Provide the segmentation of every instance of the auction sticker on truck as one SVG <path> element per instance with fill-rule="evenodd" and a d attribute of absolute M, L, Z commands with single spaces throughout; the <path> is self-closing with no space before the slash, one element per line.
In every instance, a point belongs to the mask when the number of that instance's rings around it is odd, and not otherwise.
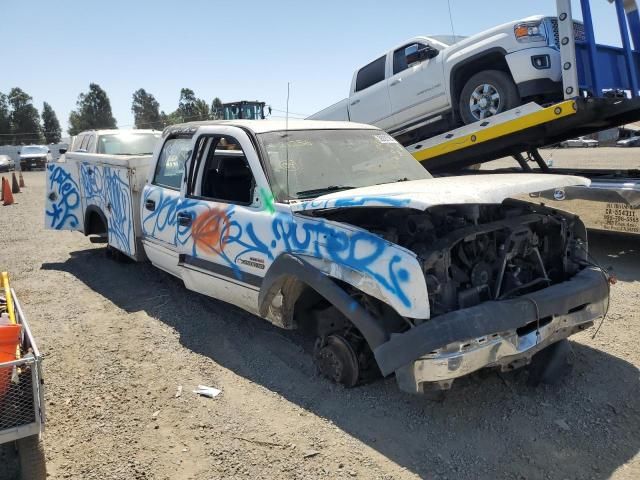
<path fill-rule="evenodd" d="M 632 209 L 627 203 L 616 203 L 612 202 L 606 204 L 602 226 L 603 229 L 629 233 L 640 233 L 640 218 L 638 209 Z"/>
<path fill-rule="evenodd" d="M 552 190 L 529 195 L 528 201 L 539 201 L 553 207 L 578 215 L 585 224 L 587 228 L 615 232 L 635 234 L 640 234 L 640 192 L 611 188 L 593 188 L 576 186 Z M 524 201 L 526 196 L 519 196 Z"/>

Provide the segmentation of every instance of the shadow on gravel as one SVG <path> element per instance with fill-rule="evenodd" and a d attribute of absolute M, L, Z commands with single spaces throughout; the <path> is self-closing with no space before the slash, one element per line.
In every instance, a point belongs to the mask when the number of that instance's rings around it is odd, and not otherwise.
<path fill-rule="evenodd" d="M 637 236 L 632 236 L 613 233 L 595 232 L 589 232 L 589 242 L 590 252 L 593 258 L 603 267 L 608 270 L 613 271 L 619 280 L 626 281 L 640 281 L 640 243 Z"/>
<path fill-rule="evenodd" d="M 74 252 L 66 262 L 43 264 L 42 269 L 68 272 L 127 312 L 143 311 L 176 329 L 185 347 L 282 396 L 305 409 L 328 420 L 347 433 L 409 471 L 426 478 L 567 478 L 606 479 L 640 451 L 640 414 L 637 401 L 640 396 L 639 370 L 627 362 L 603 352 L 574 342 L 575 364 L 573 373 L 559 386 L 533 389 L 526 386 L 526 373 L 521 371 L 506 375 L 484 372 L 456 382 L 442 402 L 399 392 L 392 378 L 348 391 L 317 377 L 304 343 L 296 333 L 283 331 L 234 307 L 190 292 L 177 280 L 147 264 L 120 264 L 107 259 L 100 249 Z"/>

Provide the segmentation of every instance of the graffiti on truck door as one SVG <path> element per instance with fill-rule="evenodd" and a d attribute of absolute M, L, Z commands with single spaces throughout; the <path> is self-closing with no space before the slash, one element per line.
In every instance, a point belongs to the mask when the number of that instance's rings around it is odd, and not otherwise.
<path fill-rule="evenodd" d="M 50 222 L 48 226 L 54 229 L 77 228 L 79 224 L 78 216 L 80 208 L 80 197 L 78 185 L 69 172 L 64 167 L 53 164 L 47 164 L 50 192 L 45 213 Z"/>
<path fill-rule="evenodd" d="M 263 213 L 237 209 L 234 205 L 223 207 L 212 207 L 205 202 L 195 201 L 193 206 L 180 210 L 190 213 L 193 220 L 190 228 L 178 228 L 177 243 L 189 248 L 193 257 L 217 261 L 230 268 L 236 278 L 242 282 L 247 265 L 254 265 L 257 258 L 268 266 L 280 254 L 286 252 L 324 259 L 374 278 L 386 293 L 394 297 L 409 309 L 412 303 L 406 290 L 411 285 L 411 276 L 404 263 L 407 259 L 397 250 L 389 247 L 389 243 L 382 238 L 365 231 L 346 229 L 322 219 L 307 219 L 281 213 L 270 214 L 266 222 Z"/>
<path fill-rule="evenodd" d="M 108 231 L 109 243 L 115 248 L 131 255 L 133 254 L 134 244 L 133 240 L 134 232 L 132 213 L 131 196 L 127 174 L 127 170 L 103 166 L 97 166 L 82 162 L 80 166 L 80 180 L 87 205 L 95 205 L 104 213 L 108 220 Z"/>

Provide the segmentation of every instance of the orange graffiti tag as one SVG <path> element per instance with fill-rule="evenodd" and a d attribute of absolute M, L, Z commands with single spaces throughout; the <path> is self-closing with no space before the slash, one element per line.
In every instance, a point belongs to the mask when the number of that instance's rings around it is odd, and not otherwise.
<path fill-rule="evenodd" d="M 219 254 L 223 251 L 228 241 L 229 235 L 229 218 L 224 210 L 215 208 L 199 214 L 194 221 L 192 227 L 192 237 L 195 244 L 196 248 L 206 252 L 207 251 Z"/>

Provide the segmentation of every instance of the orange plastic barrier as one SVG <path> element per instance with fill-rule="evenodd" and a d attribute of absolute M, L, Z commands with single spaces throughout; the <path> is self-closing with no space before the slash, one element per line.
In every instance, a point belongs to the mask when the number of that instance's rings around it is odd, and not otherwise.
<path fill-rule="evenodd" d="M 18 347 L 20 343 L 21 325 L 15 324 L 10 325 L 0 325 L 0 363 L 16 360 L 17 358 Z M 0 400 L 3 398 L 10 385 L 13 369 L 0 367 Z"/>

